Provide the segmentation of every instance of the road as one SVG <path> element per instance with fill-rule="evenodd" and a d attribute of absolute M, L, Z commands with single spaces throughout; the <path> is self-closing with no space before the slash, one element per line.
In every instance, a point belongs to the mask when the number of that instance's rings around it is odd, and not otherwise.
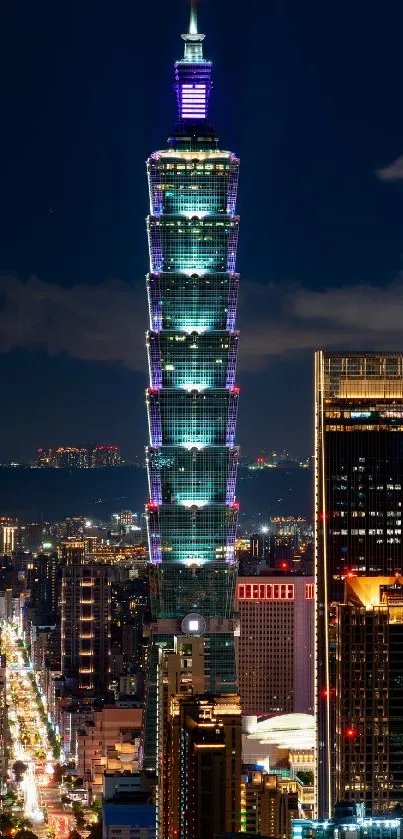
<path fill-rule="evenodd" d="M 71 827 L 71 815 L 63 812 L 57 789 L 52 784 L 54 761 L 52 749 L 48 737 L 46 725 L 42 720 L 35 689 L 31 680 L 31 665 L 26 666 L 15 628 L 11 623 L 3 623 L 1 630 L 1 647 L 6 656 L 6 697 L 10 730 L 12 742 L 9 764 L 11 769 L 16 760 L 22 761 L 27 767 L 22 776 L 19 786 L 24 798 L 23 808 L 25 817 L 32 823 L 34 832 L 42 839 L 52 833 L 59 837 L 68 834 Z"/>

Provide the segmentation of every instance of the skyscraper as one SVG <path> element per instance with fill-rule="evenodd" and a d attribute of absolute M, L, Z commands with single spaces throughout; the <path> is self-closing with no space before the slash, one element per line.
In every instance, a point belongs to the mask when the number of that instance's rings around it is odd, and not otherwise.
<path fill-rule="evenodd" d="M 69 539 L 61 544 L 62 562 L 65 565 L 77 565 L 84 564 L 85 560 L 85 544 L 84 540 L 73 539 Z"/>
<path fill-rule="evenodd" d="M 88 565 L 65 565 L 62 570 L 61 637 L 61 667 L 63 675 L 72 681 L 72 686 L 81 696 L 103 695 L 108 691 L 110 678 L 110 657 L 111 599 L 111 567 L 106 565 Z"/>
<path fill-rule="evenodd" d="M 160 650 L 158 688 L 158 839 L 170 839 L 170 837 L 202 839 L 225 827 L 234 830 L 240 827 L 241 753 L 241 707 L 239 694 L 218 694 L 204 693 L 205 673 L 204 662 L 205 642 L 201 636 L 175 636 L 173 650 Z"/>
<path fill-rule="evenodd" d="M 195 6 L 192 2 L 189 32 L 184 35 L 184 58 L 175 63 L 175 86 L 179 117 L 165 150 L 153 153 L 148 161 L 150 212 L 147 222 L 150 259 L 150 270 L 147 281 L 151 330 L 147 334 L 150 380 L 147 396 L 150 444 L 146 452 L 150 498 L 147 508 L 149 548 L 151 563 L 151 590 L 154 631 L 147 701 L 148 721 L 155 719 L 157 646 L 172 643 L 173 636 L 180 633 L 183 619 L 188 616 L 191 628 L 203 628 L 206 646 L 206 689 L 218 693 L 235 691 L 235 664 L 233 630 L 233 609 L 236 569 L 234 551 L 238 506 L 234 496 L 238 453 L 234 440 L 239 390 L 235 382 L 238 337 L 235 326 L 238 281 L 235 266 L 239 219 L 235 214 L 239 162 L 233 153 L 219 150 L 218 140 L 209 121 L 212 64 L 203 57 L 203 35 L 198 32 Z M 146 743 L 147 766 L 155 763 L 155 744 Z"/>
<path fill-rule="evenodd" d="M 403 581 L 401 577 L 356 577 L 348 579 L 345 604 L 338 605 L 336 681 L 336 796 L 350 802 L 364 801 L 367 813 L 390 812 L 396 806 L 403 807 L 403 747 L 402 724 L 403 690 Z"/>
<path fill-rule="evenodd" d="M 321 351 L 316 354 L 315 385 L 316 430 L 315 437 L 315 546 L 317 589 L 316 640 L 316 704 L 318 723 L 318 810 L 320 817 L 330 816 L 333 794 L 335 739 L 335 690 L 336 604 L 344 598 L 344 580 L 356 574 L 366 576 L 392 576 L 401 569 L 403 456 L 403 353 L 329 353 Z"/>
<path fill-rule="evenodd" d="M 312 577 L 288 575 L 282 576 L 239 577 L 237 585 L 237 602 L 240 624 L 240 637 L 237 645 L 238 661 L 239 689 L 244 714 L 260 716 L 296 713 L 313 714 L 314 602 L 314 582 Z"/>

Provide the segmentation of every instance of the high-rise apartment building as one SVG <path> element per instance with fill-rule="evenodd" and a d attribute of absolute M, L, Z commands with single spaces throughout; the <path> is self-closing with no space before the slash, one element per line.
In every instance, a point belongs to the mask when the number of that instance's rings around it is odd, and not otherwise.
<path fill-rule="evenodd" d="M 215 830 L 239 829 L 240 821 L 241 760 L 241 728 L 242 714 L 239 695 L 226 693 L 221 695 L 204 693 L 205 675 L 205 641 L 203 637 L 191 634 L 174 637 L 173 649 L 160 649 L 158 671 L 158 717 L 155 735 L 157 747 L 158 779 L 157 795 L 158 803 L 158 839 L 170 839 L 174 836 L 180 839 L 202 839 L 213 834 Z"/>
<path fill-rule="evenodd" d="M 316 440 L 315 447 L 315 553 L 317 585 L 316 644 L 316 695 L 318 726 L 318 812 L 321 817 L 329 817 L 332 810 L 335 743 L 335 656 L 336 634 L 335 604 L 343 600 L 344 580 L 355 574 L 367 576 L 392 575 L 402 567 L 403 401 L 403 353 L 330 353 L 321 351 L 316 354 L 315 379 Z"/>
<path fill-rule="evenodd" d="M 157 724 L 154 732 L 157 752 L 158 782 L 157 787 L 158 811 L 158 827 L 157 831 L 158 839 L 169 839 L 172 826 L 169 815 L 172 790 L 172 762 L 169 754 L 171 711 L 171 698 L 178 694 L 184 695 L 203 694 L 205 681 L 204 672 L 204 639 L 199 636 L 180 636 L 173 639 L 173 649 L 159 649 L 157 700 Z"/>
<path fill-rule="evenodd" d="M 239 614 L 240 632 L 237 647 L 237 669 L 243 714 L 260 716 L 277 714 L 302 713 L 313 713 L 314 701 L 313 691 L 314 677 L 314 577 L 282 576 L 239 577 L 237 584 L 237 610 Z"/>
<path fill-rule="evenodd" d="M 84 539 L 68 539 L 61 543 L 61 557 L 63 565 L 77 565 L 84 564 L 85 560 L 85 543 Z"/>
<path fill-rule="evenodd" d="M 103 696 L 109 688 L 110 675 L 111 591 L 111 567 L 106 565 L 91 565 L 68 565 L 62 568 L 61 638 L 61 667 L 63 675 L 72 681 L 72 686 L 82 695 L 98 694 Z"/>
<path fill-rule="evenodd" d="M 235 694 L 204 694 L 200 696 L 185 694 L 176 694 L 171 700 L 167 759 L 170 782 L 168 810 L 168 837 L 174 836 L 183 839 L 204 839 L 219 831 L 240 829 L 241 739 L 241 725 L 242 713 L 239 696 Z"/>
<path fill-rule="evenodd" d="M 15 551 L 16 543 L 16 538 L 18 530 L 18 524 L 16 519 L 6 516 L 0 516 L 0 551 L 2 555 L 10 556 Z"/>
<path fill-rule="evenodd" d="M 154 629 L 147 701 L 146 766 L 155 767 L 155 752 L 149 754 L 155 713 L 157 647 L 180 633 L 182 620 L 188 615 L 203 623 L 206 652 L 206 689 L 218 693 L 235 691 L 235 667 L 233 609 L 236 569 L 234 549 L 238 507 L 234 492 L 239 449 L 234 444 L 239 389 L 234 382 L 238 342 L 235 321 L 239 277 L 235 272 L 239 219 L 235 212 L 239 162 L 233 153 L 219 149 L 216 135 L 209 121 L 212 63 L 203 57 L 203 35 L 198 32 L 195 8 L 192 4 L 189 32 L 184 35 L 185 57 L 175 63 L 175 84 L 178 106 L 178 122 L 171 135 L 167 149 L 153 153 L 148 162 L 150 213 L 147 222 L 150 259 L 150 271 L 147 278 L 150 320 L 150 328 L 147 337 L 150 377 L 147 399 L 150 440 L 147 459 L 150 498 L 147 508 L 149 550 L 152 567 L 151 588 Z"/>
<path fill-rule="evenodd" d="M 403 732 L 402 719 L 403 697 L 403 579 L 399 577 L 356 577 L 349 579 L 346 588 L 346 602 L 337 608 L 336 718 L 336 796 L 350 802 L 364 802 L 367 813 L 391 812 L 396 806 L 403 808 Z"/>
<path fill-rule="evenodd" d="M 28 579 L 28 583 L 31 593 L 31 602 L 40 621 L 49 623 L 56 619 L 59 607 L 60 587 L 59 562 L 57 552 L 50 552 L 44 553 L 40 553 L 32 562 L 33 568 L 27 571 Z"/>
<path fill-rule="evenodd" d="M 8 727 L 7 708 L 6 685 L 6 655 L 0 652 L 0 790 L 3 795 L 7 788 L 6 783 L 8 772 Z"/>

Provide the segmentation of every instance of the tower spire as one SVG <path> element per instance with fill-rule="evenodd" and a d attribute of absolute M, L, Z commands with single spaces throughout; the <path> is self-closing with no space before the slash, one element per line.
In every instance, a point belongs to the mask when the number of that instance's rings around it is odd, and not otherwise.
<path fill-rule="evenodd" d="M 202 43 L 205 37 L 205 35 L 198 32 L 197 9 L 197 0 L 190 0 L 190 14 L 189 31 L 181 36 L 185 43 L 185 53 L 184 57 L 185 61 L 203 61 L 203 50 Z"/>
<path fill-rule="evenodd" d="M 194 35 L 198 34 L 197 11 L 197 0 L 190 0 L 190 17 L 189 30 L 189 34 Z"/>
<path fill-rule="evenodd" d="M 180 123 L 186 120 L 193 122 L 208 120 L 208 107 L 209 97 L 212 85 L 211 79 L 212 63 L 203 58 L 203 43 L 205 35 L 198 31 L 197 10 L 198 0 L 190 0 L 190 14 L 189 31 L 181 36 L 184 42 L 184 58 L 175 63 L 175 85 L 177 96 Z"/>

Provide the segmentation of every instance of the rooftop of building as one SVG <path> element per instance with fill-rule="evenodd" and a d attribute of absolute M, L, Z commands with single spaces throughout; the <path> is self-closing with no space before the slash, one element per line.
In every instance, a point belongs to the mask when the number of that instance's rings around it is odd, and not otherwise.
<path fill-rule="evenodd" d="M 315 720 L 313 714 L 291 713 L 267 717 L 243 716 L 243 732 L 248 738 L 269 744 L 275 745 L 279 748 L 298 750 L 309 750 L 314 748 L 315 736 Z"/>
<path fill-rule="evenodd" d="M 397 828 L 401 828 L 403 819 L 390 814 L 365 815 L 365 806 L 364 802 L 339 801 L 335 803 L 333 818 L 329 819 L 295 819 L 292 823 L 292 834 L 295 839 L 304 833 L 318 830 L 321 834 L 329 830 L 329 834 L 335 831 L 351 831 L 355 829 L 362 831 L 366 836 L 373 828 L 379 836 L 379 829 L 383 832 L 392 831 L 396 831 Z"/>
<path fill-rule="evenodd" d="M 113 826 L 131 826 L 129 827 L 139 826 L 144 827 L 149 826 L 151 827 L 155 825 L 156 813 L 156 807 L 151 804 L 115 801 L 103 804 L 103 817 L 104 825 L 108 827 Z"/>
<path fill-rule="evenodd" d="M 346 579 L 346 603 L 370 610 L 373 608 L 387 608 L 392 605 L 398 605 L 398 601 L 403 602 L 403 579 L 399 571 L 392 576 L 374 576 L 372 577 L 348 575 Z"/>

